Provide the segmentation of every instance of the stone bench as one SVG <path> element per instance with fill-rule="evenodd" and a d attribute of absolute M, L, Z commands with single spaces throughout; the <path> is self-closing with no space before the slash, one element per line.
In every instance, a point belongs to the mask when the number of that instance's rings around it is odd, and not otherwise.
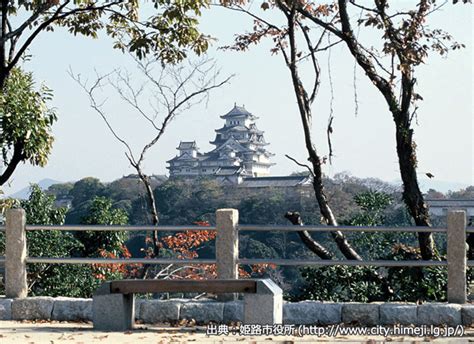
<path fill-rule="evenodd" d="M 250 279 L 248 280 L 121 280 L 105 282 L 102 286 L 97 289 L 93 297 L 93 321 L 94 329 L 104 331 L 125 331 L 133 329 L 135 316 L 135 293 L 178 292 L 204 292 L 220 294 L 231 293 L 244 293 L 244 324 L 282 324 L 283 297 L 281 288 L 269 279 Z"/>

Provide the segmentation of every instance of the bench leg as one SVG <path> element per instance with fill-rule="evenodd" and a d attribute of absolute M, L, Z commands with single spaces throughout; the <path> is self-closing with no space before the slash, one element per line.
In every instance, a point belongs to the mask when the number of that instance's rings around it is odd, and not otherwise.
<path fill-rule="evenodd" d="M 283 302 L 282 291 L 272 280 L 259 280 L 257 283 L 257 294 L 244 294 L 244 324 L 259 324 L 263 325 L 268 324 L 281 324 L 283 315 Z"/>
<path fill-rule="evenodd" d="M 135 316 L 134 305 L 135 298 L 133 294 L 110 294 L 106 295 L 94 295 L 93 300 L 93 325 L 95 330 L 106 331 L 125 331 L 133 329 Z"/>

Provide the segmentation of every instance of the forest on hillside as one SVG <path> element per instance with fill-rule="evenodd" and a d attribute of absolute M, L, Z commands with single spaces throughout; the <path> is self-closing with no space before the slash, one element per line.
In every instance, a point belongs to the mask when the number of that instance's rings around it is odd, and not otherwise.
<path fill-rule="evenodd" d="M 300 211 L 306 224 L 320 224 L 320 217 L 318 207 L 312 194 L 298 200 L 285 198 L 285 190 L 277 188 L 265 188 L 258 192 L 249 192 L 244 188 L 223 186 L 211 178 L 198 178 L 191 182 L 181 179 L 168 179 L 163 176 L 153 176 L 151 182 L 158 205 L 161 225 L 187 225 L 197 221 L 207 221 L 214 223 L 215 209 L 229 207 L 238 209 L 240 213 L 240 222 L 246 224 L 288 224 L 283 215 L 288 211 Z M 88 177 L 75 182 L 51 185 L 46 192 L 55 197 L 57 206 L 67 204 L 69 208 L 66 215 L 66 224 L 80 224 L 83 217 L 87 215 L 87 211 L 94 197 L 105 197 L 111 199 L 113 207 L 125 210 L 131 224 L 144 225 L 149 223 L 145 194 L 141 181 L 132 175 L 118 179 L 109 183 L 105 183 L 94 177 Z M 401 199 L 401 188 L 394 185 L 375 178 L 358 178 L 345 173 L 340 173 L 331 178 L 324 178 L 324 184 L 337 217 L 347 224 L 361 209 L 353 198 L 359 193 L 374 191 L 386 193 L 392 199 L 384 210 L 384 225 L 407 225 L 411 223 Z M 424 196 L 429 199 L 440 199 L 444 198 L 459 199 L 474 198 L 474 185 L 458 191 L 449 191 L 447 194 L 431 189 Z"/>
<path fill-rule="evenodd" d="M 288 190 L 276 188 L 265 188 L 258 192 L 250 192 L 244 188 L 223 186 L 213 179 L 205 178 L 190 180 L 154 177 L 152 181 L 161 225 L 189 225 L 191 229 L 196 222 L 215 224 L 215 210 L 221 208 L 235 208 L 239 210 L 239 224 L 289 224 L 284 216 L 287 211 L 299 212 L 305 224 L 320 224 L 322 220 L 312 192 L 303 197 L 288 197 Z M 335 213 L 342 225 L 408 226 L 413 224 L 401 199 L 400 188 L 377 179 L 363 179 L 344 174 L 339 174 L 332 178 L 325 178 L 324 183 Z M 121 213 L 124 219 L 121 224 L 147 225 L 150 221 L 143 185 L 137 177 L 129 176 L 105 184 L 96 178 L 85 178 L 73 183 L 55 184 L 46 191 L 58 204 L 70 203 L 70 207 L 65 212 L 65 224 L 94 224 L 90 219 L 98 200 L 107 201 L 110 209 Z M 304 298 L 351 300 L 363 300 L 368 297 L 367 291 L 374 269 L 341 267 L 319 268 L 277 267 L 264 271 L 282 286 L 289 298 L 298 299 Z M 240 235 L 240 258 L 253 258 L 318 259 L 303 243 L 297 233 L 273 232 L 245 232 Z M 349 233 L 347 238 L 364 259 L 420 259 L 416 235 L 406 233 Z M 147 237 L 145 233 L 137 232 L 123 238 L 132 257 L 146 257 Z M 446 195 L 430 189 L 426 198 L 474 198 L 474 186 Z M 329 233 L 313 233 L 311 237 L 335 253 L 337 258 L 344 259 Z M 199 258 L 214 258 L 214 240 L 209 240 L 198 248 Z M 417 293 L 398 294 L 401 300 L 430 296 L 422 287 Z M 395 277 L 406 282 L 406 277 L 416 284 L 416 276 L 411 273 L 400 274 L 398 270 Z M 445 239 L 443 235 L 435 235 L 435 240 L 443 255 L 445 250 Z M 375 299 L 384 299 L 383 284 L 371 292 Z M 438 298 L 445 279 L 440 277 L 439 288 L 435 287 L 431 297 Z M 433 225 L 445 225 L 445 219 L 433 217 Z M 339 284 L 344 279 L 348 284 L 332 290 L 332 286 Z M 434 269 L 436 274 L 444 276 L 442 272 Z M 353 287 L 362 283 L 368 285 Z M 318 278 L 321 273 L 325 279 Z"/>

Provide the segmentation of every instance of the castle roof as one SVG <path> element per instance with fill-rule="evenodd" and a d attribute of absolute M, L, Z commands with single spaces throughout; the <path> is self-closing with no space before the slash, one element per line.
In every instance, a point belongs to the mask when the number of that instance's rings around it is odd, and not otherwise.
<path fill-rule="evenodd" d="M 219 146 L 207 154 L 215 153 L 220 151 L 223 150 L 231 149 L 237 152 L 249 152 L 253 151 L 249 149 L 244 146 L 240 143 L 235 138 L 231 137 L 228 139 Z"/>
<path fill-rule="evenodd" d="M 191 161 L 202 160 L 202 159 L 204 155 L 200 153 L 198 153 L 197 157 L 194 157 L 190 155 L 190 154 L 186 152 L 187 153 L 182 154 L 171 159 L 166 162 L 168 163 L 178 161 Z"/>
<path fill-rule="evenodd" d="M 196 150 L 198 149 L 197 145 L 195 141 L 181 141 L 177 149 L 181 150 L 196 149 Z"/>
<path fill-rule="evenodd" d="M 242 172 L 243 172 L 244 168 L 243 166 L 222 166 L 224 167 L 220 167 L 215 173 L 216 176 L 227 176 L 239 174 Z"/>
<path fill-rule="evenodd" d="M 264 133 L 264 131 L 258 130 L 255 124 L 253 124 L 249 126 L 251 127 L 247 127 L 243 125 L 239 125 L 229 126 L 224 125 L 224 126 L 218 129 L 215 129 L 215 132 L 219 133 L 223 132 L 232 131 L 249 132 L 253 133 L 262 134 Z"/>
<path fill-rule="evenodd" d="M 223 119 L 238 117 L 243 117 L 241 116 L 250 117 L 253 119 L 258 119 L 249 112 L 242 106 L 238 106 L 235 104 L 233 109 L 226 114 L 221 116 L 219 116 Z"/>

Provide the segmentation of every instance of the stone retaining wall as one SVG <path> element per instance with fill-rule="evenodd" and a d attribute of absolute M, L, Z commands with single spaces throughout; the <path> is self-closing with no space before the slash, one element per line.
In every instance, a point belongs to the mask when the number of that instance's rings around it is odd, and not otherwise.
<path fill-rule="evenodd" d="M 417 325 L 474 325 L 474 305 L 468 304 L 463 305 L 442 303 L 428 303 L 420 305 L 409 303 L 339 303 L 308 301 L 295 303 L 285 303 L 283 309 L 283 323 L 288 324 L 312 324 L 325 325 L 345 323 L 371 326 L 378 325 L 412 324 Z M 174 322 L 183 319 L 195 319 L 197 323 L 219 322 L 228 323 L 234 321 L 243 321 L 243 301 L 219 302 L 211 300 L 198 301 L 181 299 L 165 300 L 146 300 L 136 299 L 136 319 L 148 323 Z M 22 320 L 47 319 L 65 321 L 92 320 L 92 299 L 39 297 L 30 297 L 23 299 L 0 299 L 0 320 Z"/>

